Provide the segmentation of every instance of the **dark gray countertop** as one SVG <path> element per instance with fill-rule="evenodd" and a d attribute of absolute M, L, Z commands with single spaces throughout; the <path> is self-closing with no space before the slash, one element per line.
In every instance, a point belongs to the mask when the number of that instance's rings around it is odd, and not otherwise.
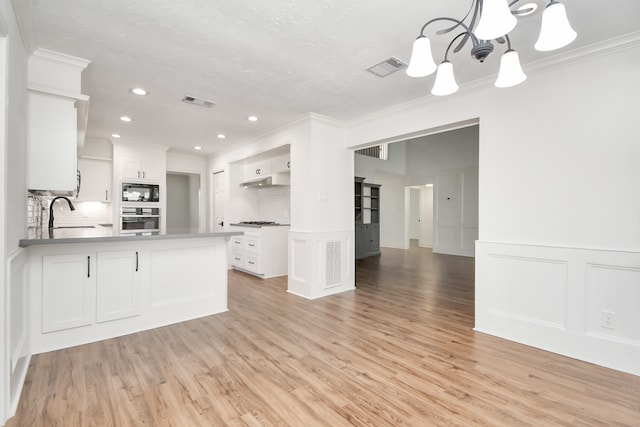
<path fill-rule="evenodd" d="M 266 227 L 280 227 L 285 226 L 289 228 L 290 224 L 246 224 L 236 223 L 232 223 L 228 226 L 239 227 L 259 228 Z"/>
<path fill-rule="evenodd" d="M 150 235 L 146 235 L 136 234 L 132 235 L 115 233 L 111 227 L 102 227 L 98 226 L 94 228 L 74 228 L 54 229 L 50 236 L 48 229 L 29 229 L 26 238 L 20 240 L 19 245 L 23 247 L 38 245 L 89 243 L 132 241 L 149 240 L 176 239 L 204 238 L 215 237 L 225 237 L 244 234 L 240 231 L 214 232 L 201 232 L 197 230 L 167 230 L 167 232 Z"/>

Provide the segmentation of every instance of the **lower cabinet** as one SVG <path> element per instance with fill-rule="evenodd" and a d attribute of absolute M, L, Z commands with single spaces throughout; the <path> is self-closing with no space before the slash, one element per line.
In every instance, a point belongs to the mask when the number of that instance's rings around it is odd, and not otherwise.
<path fill-rule="evenodd" d="M 95 254 L 70 254 L 68 255 L 49 255 L 43 256 L 42 270 L 43 274 L 42 287 L 42 333 L 51 332 L 93 324 L 95 311 L 95 285 L 96 281 L 95 274 Z"/>
<path fill-rule="evenodd" d="M 138 251 L 114 251 L 110 252 L 87 253 L 63 255 L 43 255 L 42 306 L 42 332 L 44 333 L 91 325 L 95 322 L 104 322 L 139 315 L 139 274 Z"/>
<path fill-rule="evenodd" d="M 243 231 L 245 235 L 232 237 L 229 242 L 230 252 L 230 263 L 235 268 L 265 278 L 288 275 L 288 236 L 289 226 L 246 227 L 232 226 L 233 230 Z"/>
<path fill-rule="evenodd" d="M 97 253 L 97 278 L 96 319 L 98 323 L 135 316 L 140 313 L 140 289 L 138 277 L 140 276 L 139 255 L 138 251 L 113 251 Z"/>
<path fill-rule="evenodd" d="M 356 224 L 355 231 L 355 256 L 357 260 L 371 256 L 376 256 L 381 254 L 380 249 L 380 237 L 379 224 L 369 223 L 371 224 L 363 224 Z"/>
<path fill-rule="evenodd" d="M 35 354 L 88 343 L 227 311 L 227 235 L 209 237 L 139 240 L 132 237 L 111 242 L 71 243 L 29 246 L 26 276 L 28 283 L 29 316 L 28 323 L 31 351 Z"/>

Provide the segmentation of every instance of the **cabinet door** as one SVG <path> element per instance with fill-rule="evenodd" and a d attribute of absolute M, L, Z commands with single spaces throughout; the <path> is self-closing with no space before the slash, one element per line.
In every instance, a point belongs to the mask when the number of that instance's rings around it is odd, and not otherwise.
<path fill-rule="evenodd" d="M 380 251 L 380 241 L 379 224 L 371 224 L 368 226 L 369 230 L 369 245 L 368 252 L 376 254 Z"/>
<path fill-rule="evenodd" d="M 356 224 L 355 231 L 355 258 L 358 259 L 363 258 L 367 256 L 368 249 L 368 245 L 365 243 L 369 240 L 368 234 L 368 230 L 365 225 L 361 224 Z"/>
<path fill-rule="evenodd" d="M 147 180 L 161 180 L 161 166 L 159 161 L 155 160 L 142 160 L 141 163 L 141 178 Z"/>
<path fill-rule="evenodd" d="M 76 176 L 77 164 L 77 114 L 75 106 L 75 100 L 42 93 L 29 93 L 28 178 L 28 189 L 40 190 L 75 191 L 77 184 Z"/>
<path fill-rule="evenodd" d="M 138 252 L 132 251 L 111 251 L 97 253 L 97 322 L 103 322 L 135 316 L 140 314 L 139 301 L 140 288 L 138 278 L 141 274 L 138 261 Z"/>
<path fill-rule="evenodd" d="M 78 159 L 78 170 L 80 171 L 81 181 L 80 190 L 77 199 L 80 201 L 99 201 L 106 202 L 111 200 L 112 167 L 111 162 L 98 160 L 84 159 Z"/>
<path fill-rule="evenodd" d="M 141 179 L 142 177 L 140 161 L 137 159 L 122 159 L 122 179 Z"/>
<path fill-rule="evenodd" d="M 289 153 L 276 157 L 273 161 L 273 171 L 276 172 L 285 172 L 290 171 L 290 154 Z"/>
<path fill-rule="evenodd" d="M 43 256 L 42 311 L 42 332 L 44 333 L 89 325 L 93 323 L 95 294 L 95 269 L 93 265 L 96 256 L 85 254 L 73 254 L 71 255 L 57 255 Z"/>

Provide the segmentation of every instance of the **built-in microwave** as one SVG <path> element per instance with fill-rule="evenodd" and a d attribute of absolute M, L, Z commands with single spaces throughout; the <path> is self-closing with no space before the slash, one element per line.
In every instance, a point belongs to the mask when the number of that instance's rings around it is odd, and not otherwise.
<path fill-rule="evenodd" d="M 160 186 L 156 184 L 126 183 L 122 183 L 122 202 L 159 202 L 160 198 L 159 194 L 160 190 Z"/>

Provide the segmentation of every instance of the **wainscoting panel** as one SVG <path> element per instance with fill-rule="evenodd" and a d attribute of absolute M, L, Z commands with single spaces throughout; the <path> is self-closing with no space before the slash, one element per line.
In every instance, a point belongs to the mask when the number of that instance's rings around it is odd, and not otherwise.
<path fill-rule="evenodd" d="M 353 230 L 347 231 L 323 232 L 289 231 L 289 269 L 288 292 L 309 299 L 314 299 L 354 289 L 355 285 L 354 270 L 355 268 Z"/>
<path fill-rule="evenodd" d="M 17 249 L 6 261 L 6 270 L 8 281 L 8 290 L 6 301 L 8 305 L 4 310 L 5 322 L 8 326 L 9 334 L 9 356 L 10 361 L 9 374 L 9 414 L 16 413 L 15 412 L 26 375 L 30 359 L 29 320 L 29 308 L 27 270 L 27 251 L 23 249 Z"/>
<path fill-rule="evenodd" d="M 640 346 L 640 269 L 626 266 L 587 264 L 587 310 L 586 329 L 588 333 L 625 341 Z"/>
<path fill-rule="evenodd" d="M 640 376 L 640 253 L 578 248 L 542 246 L 480 241 L 476 243 L 476 330 L 582 360 Z"/>
<path fill-rule="evenodd" d="M 519 257 L 490 254 L 490 267 L 494 274 L 492 279 L 495 295 L 491 302 L 490 311 L 499 315 L 542 324 L 547 326 L 561 328 L 565 328 L 567 281 L 567 263 L 563 261 L 523 257 Z"/>

